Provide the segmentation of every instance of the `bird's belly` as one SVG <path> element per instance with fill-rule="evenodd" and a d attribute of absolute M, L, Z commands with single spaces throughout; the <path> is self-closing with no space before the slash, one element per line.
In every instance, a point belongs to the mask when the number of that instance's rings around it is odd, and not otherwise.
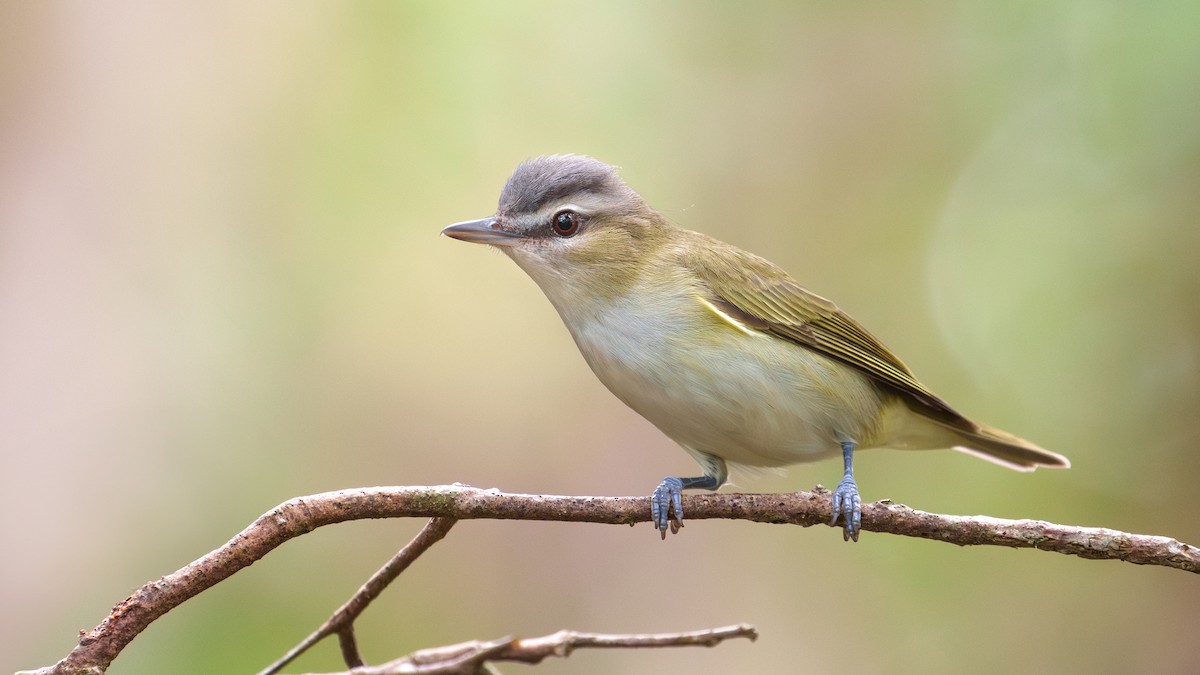
<path fill-rule="evenodd" d="M 596 376 L 620 399 L 681 445 L 737 464 L 771 467 L 816 460 L 840 452 L 841 441 L 864 442 L 872 436 L 882 403 L 877 388 L 860 372 L 798 345 L 774 337 L 726 331 L 717 341 L 673 340 L 670 334 L 617 337 L 606 331 L 604 343 L 579 344 Z"/>

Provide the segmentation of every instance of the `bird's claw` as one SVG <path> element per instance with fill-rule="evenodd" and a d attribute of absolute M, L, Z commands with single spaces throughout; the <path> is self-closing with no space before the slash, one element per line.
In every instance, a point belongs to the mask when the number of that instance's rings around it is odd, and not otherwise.
<path fill-rule="evenodd" d="M 680 478 L 668 477 L 663 479 L 654 491 L 651 500 L 652 522 L 660 533 L 661 537 L 665 540 L 668 530 L 674 535 L 683 526 L 682 505 L 682 494 L 683 484 Z"/>
<path fill-rule="evenodd" d="M 841 481 L 832 495 L 832 519 L 829 526 L 835 525 L 840 518 L 844 519 L 844 528 L 843 532 L 844 540 L 858 541 L 861 525 L 861 501 L 857 486 L 852 477 L 847 475 Z"/>

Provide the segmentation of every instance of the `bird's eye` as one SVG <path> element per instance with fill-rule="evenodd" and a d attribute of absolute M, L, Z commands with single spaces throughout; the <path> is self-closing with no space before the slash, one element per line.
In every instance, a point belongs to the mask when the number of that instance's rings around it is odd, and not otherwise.
<path fill-rule="evenodd" d="M 556 213 L 551 220 L 551 225 L 554 233 L 561 237 L 571 237 L 578 231 L 580 224 L 580 216 L 572 211 L 567 210 Z"/>

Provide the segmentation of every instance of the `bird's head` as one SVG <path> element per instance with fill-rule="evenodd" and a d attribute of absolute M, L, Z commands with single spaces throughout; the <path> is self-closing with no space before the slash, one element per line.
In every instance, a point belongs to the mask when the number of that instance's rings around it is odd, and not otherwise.
<path fill-rule="evenodd" d="M 556 286 L 565 286 L 562 292 L 610 297 L 631 283 L 646 260 L 666 235 L 670 227 L 643 199 L 621 179 L 614 168 L 593 158 L 576 155 L 554 155 L 530 159 L 519 165 L 504 186 L 495 216 L 458 223 L 445 228 L 441 233 L 456 239 L 495 246 L 510 256 L 555 300 Z"/>

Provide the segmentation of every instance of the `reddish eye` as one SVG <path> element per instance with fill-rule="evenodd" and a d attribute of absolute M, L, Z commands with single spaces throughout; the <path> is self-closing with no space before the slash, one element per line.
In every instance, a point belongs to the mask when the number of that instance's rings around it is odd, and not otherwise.
<path fill-rule="evenodd" d="M 580 218 L 578 214 L 572 211 L 560 211 L 552 217 L 551 223 L 554 233 L 562 237 L 571 237 L 578 231 L 580 223 Z"/>

